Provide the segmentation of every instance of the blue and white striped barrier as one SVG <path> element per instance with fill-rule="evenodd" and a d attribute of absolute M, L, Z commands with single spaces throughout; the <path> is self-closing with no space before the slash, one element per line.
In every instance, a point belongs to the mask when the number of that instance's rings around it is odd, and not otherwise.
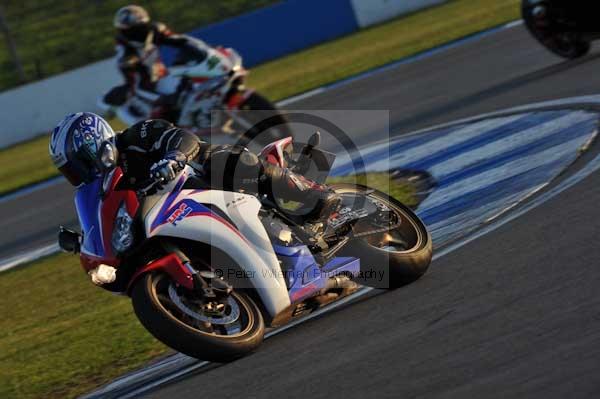
<path fill-rule="evenodd" d="M 447 0 L 350 0 L 354 12 L 354 16 L 358 25 L 362 28 L 370 26 L 402 15 L 445 2 Z"/>
<path fill-rule="evenodd" d="M 362 28 L 394 18 L 427 7 L 445 2 L 446 0 L 287 0 L 259 10 L 204 27 L 192 30 L 189 34 L 214 45 L 222 45 L 235 48 L 242 54 L 246 65 L 250 67 L 354 32 Z M 174 58 L 173 50 L 165 48 L 162 53 L 164 59 L 168 62 Z"/>
<path fill-rule="evenodd" d="M 535 110 L 446 126 L 378 145 L 363 153 L 362 159 L 368 171 L 385 171 L 393 169 L 423 170 L 431 174 L 438 184 L 425 201 L 421 203 L 417 212 L 432 232 L 434 243 L 438 247 L 477 228 L 523 201 L 546 186 L 572 163 L 597 135 L 599 112 L 563 109 L 559 110 Z M 348 160 L 331 172 L 336 175 L 354 173 L 355 166 Z"/>

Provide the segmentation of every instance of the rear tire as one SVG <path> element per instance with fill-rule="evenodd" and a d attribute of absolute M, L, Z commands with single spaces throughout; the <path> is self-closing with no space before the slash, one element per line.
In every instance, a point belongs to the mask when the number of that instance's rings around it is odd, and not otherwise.
<path fill-rule="evenodd" d="M 239 333 L 228 335 L 220 335 L 200 330 L 198 326 L 194 326 L 190 320 L 165 306 L 164 291 L 159 284 L 172 284 L 170 277 L 163 273 L 147 273 L 135 285 L 132 292 L 132 302 L 136 315 L 144 327 L 155 337 L 168 346 L 189 356 L 203 360 L 218 362 L 228 362 L 246 355 L 256 349 L 262 342 L 265 328 L 262 314 L 252 300 L 244 293 L 234 291 L 230 296 L 237 304 L 240 310 L 240 317 L 244 317 L 245 322 Z"/>
<path fill-rule="evenodd" d="M 432 241 L 431 236 L 424 224 L 412 210 L 397 200 L 381 192 L 361 185 L 345 184 L 337 184 L 329 186 L 342 195 L 352 193 L 359 195 L 368 196 L 387 205 L 401 220 L 398 230 L 402 229 L 402 234 L 399 234 L 409 246 L 400 250 L 379 248 L 373 244 L 374 235 L 361 238 L 353 238 L 340 250 L 339 255 L 357 257 L 361 262 L 361 275 L 356 281 L 361 284 L 383 289 L 394 289 L 410 283 L 418 279 L 427 271 L 432 259 Z M 396 234 L 396 228 L 389 231 L 389 234 Z"/>

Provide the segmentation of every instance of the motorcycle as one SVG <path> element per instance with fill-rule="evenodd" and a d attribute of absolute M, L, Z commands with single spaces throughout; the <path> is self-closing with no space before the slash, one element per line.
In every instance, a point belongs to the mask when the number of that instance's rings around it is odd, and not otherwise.
<path fill-rule="evenodd" d="M 234 49 L 219 47 L 205 47 L 199 48 L 191 47 L 180 51 L 173 65 L 168 70 L 164 68 L 164 76 L 156 83 L 156 91 L 166 96 L 159 98 L 148 98 L 134 93 L 128 85 L 117 86 L 101 97 L 98 102 L 99 107 L 109 116 L 115 115 L 128 125 L 150 118 L 160 118 L 169 120 L 178 126 L 186 127 L 194 131 L 200 136 L 206 136 L 217 131 L 231 137 L 230 141 L 245 144 L 253 140 L 265 144 L 274 140 L 293 135 L 285 117 L 272 102 L 256 91 L 245 87 L 245 82 L 248 72 L 243 66 L 241 57 Z M 258 138 L 253 127 L 268 116 L 271 122 L 272 128 Z"/>
<path fill-rule="evenodd" d="M 574 59 L 584 56 L 590 51 L 592 41 L 600 38 L 595 9 L 588 4 L 584 4 L 569 0 L 522 0 L 522 15 L 526 26 L 533 36 L 543 45 L 551 51 L 563 58 Z"/>
<path fill-rule="evenodd" d="M 329 186 L 343 198 L 341 208 L 324 221 L 303 221 L 292 211 L 282 212 L 282 204 L 269 197 L 216 190 L 202 184 L 202 169 L 192 162 L 187 163 L 172 182 L 150 180 L 138 191 L 119 189 L 124 172 L 116 165 L 115 148 L 108 142 L 103 144 L 99 157 L 105 171 L 97 180 L 78 188 L 75 201 L 83 234 L 60 227 L 59 242 L 62 249 L 79 255 L 81 264 L 94 283 L 109 291 L 129 295 L 135 312 L 142 325 L 161 342 L 182 353 L 199 359 L 227 363 L 256 349 L 262 342 L 266 327 L 276 327 L 302 316 L 358 290 L 361 285 L 392 289 L 408 284 L 424 274 L 432 259 L 432 240 L 424 224 L 407 206 L 379 191 L 357 184 L 337 184 Z M 291 138 L 282 139 L 265 146 L 260 156 L 264 161 L 316 176 L 323 182 L 335 156 L 318 148 L 319 136 L 314 134 L 307 144 L 297 150 Z"/>

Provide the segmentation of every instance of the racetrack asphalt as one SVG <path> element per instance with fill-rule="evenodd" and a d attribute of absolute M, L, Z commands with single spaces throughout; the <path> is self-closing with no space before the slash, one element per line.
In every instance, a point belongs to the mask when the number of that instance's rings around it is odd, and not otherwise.
<path fill-rule="evenodd" d="M 600 177 L 596 174 L 522 217 L 434 262 L 427 276 L 411 285 L 382 295 L 371 295 L 359 302 L 293 328 L 266 341 L 258 352 L 241 360 L 192 375 L 146 395 L 153 398 L 240 397 L 394 397 L 483 397 L 490 398 L 521 397 L 596 397 L 600 391 L 600 305 L 598 297 L 600 249 L 597 243 L 600 220 L 597 209 L 600 192 Z M 392 134 L 402 134 L 418 128 L 522 104 L 600 92 L 599 52 L 575 62 L 565 62 L 547 53 L 519 26 L 385 73 L 363 79 L 294 104 L 295 109 L 390 109 Z M 3 257 L 51 241 L 57 224 L 73 221 L 70 190 L 62 184 L 3 204 L 0 253 Z M 360 145 L 381 138 L 367 132 L 356 140 Z"/>

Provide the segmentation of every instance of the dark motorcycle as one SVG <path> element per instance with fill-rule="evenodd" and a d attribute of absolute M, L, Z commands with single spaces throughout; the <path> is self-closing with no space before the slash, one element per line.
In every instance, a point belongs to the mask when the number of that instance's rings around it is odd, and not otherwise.
<path fill-rule="evenodd" d="M 592 41 L 600 38 L 600 32 L 597 13 L 593 12 L 597 9 L 592 2 L 585 2 L 574 0 L 522 0 L 522 13 L 525 24 L 535 38 L 548 49 L 559 56 L 569 59 L 575 59 L 586 55 L 590 50 Z"/>

